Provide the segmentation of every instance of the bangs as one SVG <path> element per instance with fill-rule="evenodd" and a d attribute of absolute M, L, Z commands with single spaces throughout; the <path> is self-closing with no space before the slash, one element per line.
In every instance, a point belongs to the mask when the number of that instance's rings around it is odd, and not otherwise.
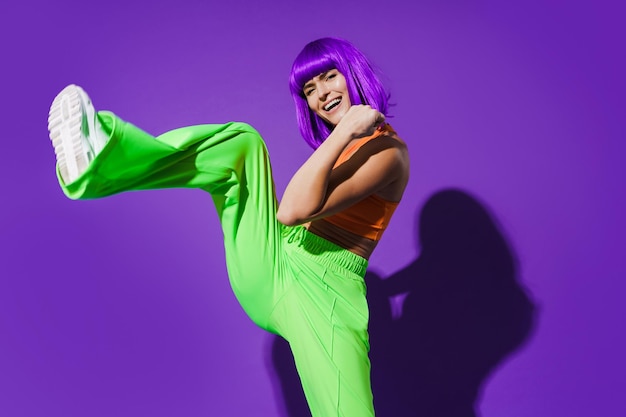
<path fill-rule="evenodd" d="M 296 108 L 296 115 L 299 128 L 304 139 L 313 149 L 317 149 L 329 135 L 333 127 L 311 110 L 303 90 L 304 84 L 328 70 L 336 69 L 345 77 L 347 90 L 352 105 L 367 104 L 387 116 L 388 96 L 367 58 L 352 44 L 342 39 L 326 37 L 313 41 L 306 45 L 296 58 L 292 66 L 289 81 L 289 86 Z"/>
<path fill-rule="evenodd" d="M 314 48 L 310 48 L 302 51 L 302 52 L 296 59 L 293 65 L 291 73 L 290 87 L 293 94 L 297 94 L 303 97 L 304 96 L 303 89 L 305 83 L 317 76 L 332 69 L 337 68 L 337 65 L 325 51 L 311 50 Z"/>

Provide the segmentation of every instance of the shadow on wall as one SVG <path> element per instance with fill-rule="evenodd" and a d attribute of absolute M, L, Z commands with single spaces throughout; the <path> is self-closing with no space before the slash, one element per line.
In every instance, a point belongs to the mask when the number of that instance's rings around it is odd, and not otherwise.
<path fill-rule="evenodd" d="M 370 310 L 370 330 L 372 373 L 372 386 L 377 417 L 477 417 L 476 404 L 486 379 L 504 359 L 522 345 L 532 331 L 535 309 L 533 303 L 517 280 L 518 268 L 514 254 L 489 213 L 475 198 L 460 190 L 450 189 L 435 193 L 424 206 L 419 217 L 419 257 L 407 267 L 385 279 L 369 272 L 366 277 Z M 283 417 L 310 416 L 288 345 L 281 337 L 275 337 L 272 346 L 272 363 L 284 404 Z"/>

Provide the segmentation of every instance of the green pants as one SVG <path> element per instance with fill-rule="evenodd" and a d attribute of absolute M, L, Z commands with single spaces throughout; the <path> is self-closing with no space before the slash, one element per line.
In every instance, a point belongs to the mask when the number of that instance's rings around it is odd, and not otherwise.
<path fill-rule="evenodd" d="M 308 403 L 313 417 L 365 417 L 374 415 L 370 379 L 369 345 L 367 332 L 368 312 L 363 278 L 367 264 L 366 260 L 309 232 L 302 227 L 286 227 L 276 220 L 277 204 L 270 164 L 265 145 L 259 134 L 251 126 L 241 123 L 191 126 L 168 132 L 156 138 L 107 112 L 99 112 L 98 117 L 111 140 L 77 181 L 65 185 L 58 176 L 65 194 L 72 199 L 98 198 L 125 191 L 175 187 L 198 188 L 208 191 L 212 196 L 223 230 L 227 266 L 231 286 L 239 302 L 250 318 L 262 328 L 284 337 L 290 344 Z"/>

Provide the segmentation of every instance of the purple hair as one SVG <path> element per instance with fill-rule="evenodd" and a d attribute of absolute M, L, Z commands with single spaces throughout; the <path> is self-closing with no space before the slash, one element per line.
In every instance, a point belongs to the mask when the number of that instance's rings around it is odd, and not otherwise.
<path fill-rule="evenodd" d="M 333 127 L 310 110 L 303 89 L 304 84 L 313 78 L 328 70 L 337 69 L 346 79 L 351 104 L 367 104 L 387 116 L 388 104 L 388 95 L 367 58 L 354 46 L 346 40 L 327 37 L 308 43 L 296 58 L 293 64 L 290 77 L 290 89 L 295 103 L 298 123 L 301 133 L 305 140 L 313 149 L 317 149 L 329 135 Z"/>

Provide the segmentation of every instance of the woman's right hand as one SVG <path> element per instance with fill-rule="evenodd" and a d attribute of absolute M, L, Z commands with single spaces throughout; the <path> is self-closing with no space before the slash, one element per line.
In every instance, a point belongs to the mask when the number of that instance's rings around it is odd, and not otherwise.
<path fill-rule="evenodd" d="M 335 128 L 335 131 L 339 130 L 341 132 L 340 137 L 345 137 L 351 139 L 372 135 L 377 128 L 384 122 L 385 116 L 381 113 L 368 105 L 353 105 L 350 108 L 339 122 Z"/>

